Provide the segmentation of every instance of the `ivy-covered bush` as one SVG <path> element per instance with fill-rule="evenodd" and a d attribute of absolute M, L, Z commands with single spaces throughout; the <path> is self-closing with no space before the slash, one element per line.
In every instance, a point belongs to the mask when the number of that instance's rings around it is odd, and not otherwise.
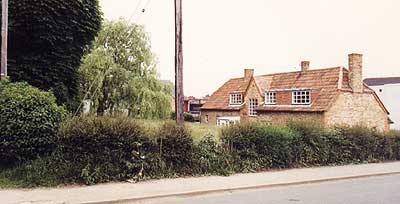
<path fill-rule="evenodd" d="M 65 115 L 65 109 L 57 105 L 56 100 L 52 93 L 42 91 L 25 83 L 11 83 L 2 81 L 0 87 L 0 162 L 9 163 L 14 163 L 34 159 L 40 156 L 46 155 L 50 153 L 55 149 L 57 140 L 56 133 L 60 123 Z"/>
<path fill-rule="evenodd" d="M 9 65 L 9 74 L 12 81 L 24 81 L 43 90 L 53 90 L 59 102 L 63 103 L 70 100 L 78 94 L 79 80 L 77 70 L 81 62 L 81 58 L 90 45 L 99 31 L 102 19 L 98 0 L 11 0 L 9 3 L 9 45 L 8 49 Z"/>

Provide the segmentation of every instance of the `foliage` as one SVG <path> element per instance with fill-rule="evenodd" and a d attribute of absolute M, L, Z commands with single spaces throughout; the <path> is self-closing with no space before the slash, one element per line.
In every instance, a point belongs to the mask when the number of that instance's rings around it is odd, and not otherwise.
<path fill-rule="evenodd" d="M 63 183 L 61 179 L 60 175 L 66 170 L 58 164 L 60 163 L 56 163 L 52 157 L 46 157 L 44 158 L 40 158 L 10 167 L 0 169 L 0 186 L 8 188 L 23 187 L 32 187 L 55 186 Z"/>
<path fill-rule="evenodd" d="M 65 109 L 56 104 L 56 100 L 52 93 L 42 91 L 25 83 L 11 83 L 2 81 L 0 87 L 0 163 L 13 163 L 33 159 L 39 156 L 51 153 L 55 147 L 57 138 L 56 134 L 59 124 L 65 115 Z"/>
<path fill-rule="evenodd" d="M 155 67 L 155 58 L 151 50 L 149 38 L 143 27 L 138 25 L 132 24 L 122 19 L 117 21 L 105 22 L 103 28 L 100 32 L 94 43 L 94 50 L 84 57 L 80 72 L 82 79 L 81 85 L 85 99 L 91 99 L 94 103 L 94 108 L 99 115 L 106 113 L 115 113 L 127 110 L 129 115 L 138 118 L 166 118 L 171 110 L 171 94 L 172 86 L 159 81 Z"/>
<path fill-rule="evenodd" d="M 330 133 L 329 129 L 324 129 L 322 124 L 320 122 L 312 121 L 307 121 L 293 120 L 288 122 L 288 127 L 289 127 L 299 133 L 299 137 L 294 142 L 292 145 L 293 151 L 295 158 L 295 163 L 300 166 L 317 166 L 324 165 L 328 162 L 329 150 L 329 146 L 327 142 L 327 139 Z M 336 147 L 335 145 L 330 147 Z"/>
<path fill-rule="evenodd" d="M 109 117 L 84 117 L 76 118 L 66 121 L 61 127 L 59 132 L 60 140 L 59 142 L 60 148 L 57 153 L 64 162 L 74 165 L 65 180 L 80 181 L 90 184 L 115 180 L 121 180 L 143 176 L 144 161 L 146 154 L 152 147 L 150 140 L 144 135 L 141 127 L 134 120 L 124 117 L 119 117 L 115 118 Z"/>
<path fill-rule="evenodd" d="M 211 174 L 228 175 L 232 173 L 234 169 L 233 168 L 233 162 L 232 158 L 227 150 L 222 145 L 218 143 L 218 139 L 212 135 L 205 135 L 200 141 L 198 145 L 196 146 L 196 150 L 194 156 L 194 160 L 195 164 L 194 167 L 198 167 L 197 171 L 201 174 Z"/>
<path fill-rule="evenodd" d="M 80 64 L 80 60 L 88 46 L 94 39 L 99 30 L 102 19 L 100 10 L 98 0 L 70 0 L 66 1 L 52 0 L 42 0 L 38 1 L 26 0 L 15 0 L 9 2 L 9 45 L 8 49 L 9 65 L 9 74 L 13 81 L 26 81 L 30 84 L 44 90 L 53 90 L 57 98 L 59 103 L 70 102 L 78 93 L 79 82 L 77 70 Z"/>
<path fill-rule="evenodd" d="M 400 133 L 395 131 L 385 134 L 363 127 L 351 127 L 341 126 L 330 128 L 324 128 L 318 123 L 307 121 L 290 121 L 287 126 L 274 126 L 262 123 L 238 123 L 221 129 L 221 139 L 207 131 L 203 130 L 193 133 L 193 131 L 202 127 L 192 123 L 180 126 L 171 121 L 167 122 L 160 121 L 152 122 L 142 120 L 138 121 L 128 117 L 106 116 L 101 117 L 86 116 L 66 120 L 59 130 L 58 150 L 48 157 L 40 158 L 10 167 L 0 169 L 0 186 L 4 187 L 25 186 L 51 186 L 60 184 L 79 183 L 94 184 L 100 182 L 134 180 L 215 174 L 220 175 L 228 175 L 232 173 L 253 172 L 271 169 L 302 167 L 386 161 L 400 159 Z M 192 140 L 196 134 L 204 134 L 196 141 Z"/>
<path fill-rule="evenodd" d="M 185 112 L 184 115 L 184 121 L 187 122 L 195 122 L 195 119 L 192 113 L 189 113 Z M 171 120 L 175 120 L 176 118 L 176 112 L 174 111 L 170 113 L 170 118 Z"/>
<path fill-rule="evenodd" d="M 166 122 L 161 128 L 158 133 L 157 138 L 157 143 L 160 150 L 160 154 L 165 161 L 168 169 L 171 169 L 178 173 L 183 174 L 191 171 L 191 167 L 193 155 L 194 147 L 194 143 L 190 133 L 186 127 L 178 125 L 173 122 Z"/>
<path fill-rule="evenodd" d="M 286 127 L 277 127 L 259 123 L 255 124 L 249 123 L 238 123 L 225 128 L 222 131 L 222 139 L 229 146 L 232 153 L 235 157 L 235 161 L 238 165 L 239 171 L 255 171 L 263 169 L 276 168 L 283 168 L 292 166 L 293 154 L 291 147 L 293 143 L 298 136 L 294 131 Z"/>

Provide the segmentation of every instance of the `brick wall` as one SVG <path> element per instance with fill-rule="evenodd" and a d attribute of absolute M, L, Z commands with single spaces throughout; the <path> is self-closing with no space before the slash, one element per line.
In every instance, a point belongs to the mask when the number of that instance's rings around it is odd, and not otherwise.
<path fill-rule="evenodd" d="M 292 105 L 292 91 L 280 91 L 276 92 L 276 104 L 279 105 Z M 319 89 L 314 89 L 312 90 L 311 91 L 311 98 L 312 102 L 316 99 L 320 91 Z"/>
<path fill-rule="evenodd" d="M 344 92 L 339 95 L 337 100 L 334 104 L 325 114 L 325 120 L 328 125 L 338 124 L 355 125 L 364 125 L 382 131 L 388 131 L 389 129 L 388 117 L 375 98 L 373 94 L 367 93 L 356 93 Z"/>

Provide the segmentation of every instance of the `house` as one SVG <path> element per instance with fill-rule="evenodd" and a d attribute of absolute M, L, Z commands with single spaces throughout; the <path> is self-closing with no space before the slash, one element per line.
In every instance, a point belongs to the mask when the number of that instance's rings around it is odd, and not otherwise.
<path fill-rule="evenodd" d="M 201 108 L 201 122 L 207 124 L 224 125 L 240 121 L 262 121 L 274 124 L 284 124 L 290 119 L 304 119 L 319 121 L 327 126 L 337 124 L 355 125 L 360 124 L 386 132 L 389 128 L 388 112 L 376 93 L 362 81 L 362 54 L 349 54 L 349 69 L 342 67 L 336 67 L 320 69 L 309 69 L 309 61 L 302 61 L 300 71 L 254 76 L 254 69 L 244 69 L 244 77 L 231 79 L 218 89 Z"/>
<path fill-rule="evenodd" d="M 400 93 L 400 77 L 386 77 L 384 78 L 368 78 L 364 80 L 364 84 L 365 83 L 375 91 L 379 97 L 383 102 L 391 114 L 390 113 L 390 118 L 393 122 L 393 123 L 390 128 L 396 129 L 400 129 L 400 98 L 397 97 Z"/>
<path fill-rule="evenodd" d="M 195 121 L 198 122 L 200 121 L 200 110 L 201 108 L 205 103 L 208 99 L 208 97 L 204 97 L 198 98 L 192 96 L 186 97 L 185 95 L 184 100 L 184 112 L 187 113 L 191 113 L 193 116 Z"/>

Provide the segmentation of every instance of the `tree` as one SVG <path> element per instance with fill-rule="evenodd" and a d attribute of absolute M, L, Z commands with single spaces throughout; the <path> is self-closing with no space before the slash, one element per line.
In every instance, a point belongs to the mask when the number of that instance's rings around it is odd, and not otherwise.
<path fill-rule="evenodd" d="M 127 110 L 130 116 L 142 118 L 167 118 L 171 111 L 171 104 L 172 100 L 171 95 L 172 85 L 163 83 L 159 80 L 156 70 L 155 56 L 151 51 L 150 41 L 142 26 L 131 24 L 125 20 L 121 19 L 120 20 L 111 22 L 105 22 L 103 27 L 95 41 L 93 51 L 84 57 L 80 72 L 82 79 L 81 85 L 85 99 L 91 99 L 96 110 L 97 114 L 101 115 L 107 112 L 112 113 L 120 111 Z"/>
<path fill-rule="evenodd" d="M 93 41 L 100 28 L 102 19 L 100 10 L 98 0 L 10 0 L 9 5 L 9 75 L 12 81 L 26 81 L 32 85 L 44 90 L 52 90 L 56 96 L 59 103 L 64 103 L 70 100 L 78 94 L 79 82 L 77 71 L 80 65 L 81 59 L 87 49 L 88 45 Z"/>

